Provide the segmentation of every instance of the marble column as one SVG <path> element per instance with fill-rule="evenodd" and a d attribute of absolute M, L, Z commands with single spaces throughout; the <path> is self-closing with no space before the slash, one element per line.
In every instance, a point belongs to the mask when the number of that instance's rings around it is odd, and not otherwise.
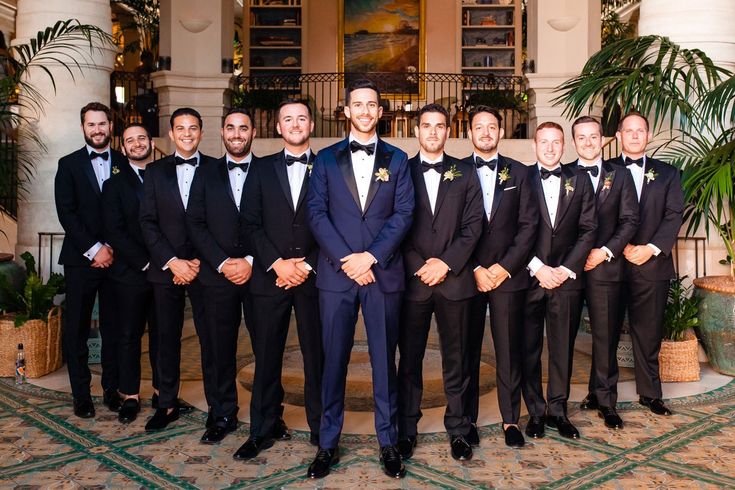
<path fill-rule="evenodd" d="M 558 123 L 565 129 L 565 133 L 570 136 L 571 121 L 562 116 L 563 106 L 554 106 L 551 101 L 559 94 L 554 91 L 559 85 L 578 74 L 591 55 L 600 49 L 601 9 L 600 0 L 529 0 L 527 5 L 528 59 L 533 62 L 535 72 L 526 74 L 529 97 L 529 136 L 533 135 L 535 129 L 541 122 L 550 121 Z"/>
<path fill-rule="evenodd" d="M 220 135 L 221 120 L 233 80 L 232 73 L 222 73 L 222 59 L 231 59 L 233 55 L 234 23 L 234 3 L 230 0 L 214 0 L 205 2 L 198 0 L 161 0 L 160 56 L 169 56 L 171 60 L 171 70 L 154 72 L 152 76 L 153 84 L 158 91 L 159 107 L 159 122 L 162 136 L 168 133 L 170 115 L 176 108 L 187 106 L 199 111 L 203 119 L 203 138 L 199 149 L 204 153 L 218 158 L 224 151 Z M 170 153 L 174 149 L 165 136 L 161 142 L 162 150 Z"/>
<path fill-rule="evenodd" d="M 114 50 L 108 47 L 87 52 L 86 60 L 79 56 L 74 56 L 82 67 L 82 72 L 75 70 L 73 80 L 65 68 L 50 61 L 43 64 L 52 72 L 56 85 L 56 92 L 47 76 L 38 68 L 30 73 L 32 84 L 45 97 L 44 112 L 38 115 L 28 113 L 24 114 L 35 119 L 32 124 L 26 124 L 25 130 L 35 133 L 46 145 L 46 152 L 38 152 L 36 160 L 36 171 L 29 186 L 29 192 L 19 204 L 18 217 L 18 234 L 15 248 L 16 256 L 29 249 L 35 256 L 38 252 L 38 232 L 62 232 L 56 213 L 54 199 L 54 178 L 59 158 L 81 147 L 84 143 L 79 116 L 81 108 L 88 102 L 98 101 L 109 105 L 110 77 L 114 61 Z M 55 0 L 51 9 L 48 0 L 18 0 L 15 37 L 14 44 L 25 43 L 40 31 L 60 20 L 77 19 L 83 24 L 95 25 L 107 32 L 111 32 L 111 12 L 109 0 Z M 42 251 L 44 271 L 49 271 L 48 239 Z M 58 257 L 61 241 L 54 241 L 54 254 Z M 35 151 L 26 140 L 24 151 Z"/>

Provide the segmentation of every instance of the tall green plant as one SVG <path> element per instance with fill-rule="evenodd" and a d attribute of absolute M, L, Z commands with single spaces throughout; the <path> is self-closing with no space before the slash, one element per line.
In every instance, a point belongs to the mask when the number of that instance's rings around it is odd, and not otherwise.
<path fill-rule="evenodd" d="M 3 291 L 4 304 L 0 306 L 4 311 L 15 313 L 15 327 L 20 326 L 28 320 L 39 319 L 45 320 L 49 312 L 54 305 L 53 300 L 56 295 L 64 291 L 64 276 L 57 273 L 51 273 L 48 281 L 44 284 L 35 267 L 35 258 L 28 252 L 24 252 L 21 256 L 25 263 L 26 271 L 26 277 L 19 288 L 15 288 L 5 276 L 0 276 L 0 287 Z"/>
<path fill-rule="evenodd" d="M 681 341 L 686 340 L 686 332 L 700 324 L 697 316 L 700 300 L 702 299 L 692 294 L 692 286 L 684 286 L 684 282 L 687 278 L 687 275 L 682 277 L 678 277 L 670 282 L 667 305 L 665 310 L 663 323 L 664 333 L 664 338 L 673 341 Z"/>
<path fill-rule="evenodd" d="M 567 81 L 558 88 L 560 94 L 554 102 L 565 105 L 564 115 L 576 117 L 601 102 L 607 115 L 614 114 L 619 106 L 623 113 L 634 109 L 649 116 L 653 132 L 666 128 L 665 140 L 656 150 L 665 159 L 683 170 L 682 184 L 687 205 L 684 216 L 688 223 L 687 233 L 691 235 L 704 224 L 708 238 L 712 228 L 720 236 L 730 257 L 735 257 L 735 131 L 735 107 L 731 104 L 735 97 L 735 80 L 732 72 L 718 66 L 701 50 L 683 48 L 666 37 L 652 35 L 616 42 L 602 49 L 588 60 L 580 75 Z M 735 278 L 735 261 L 731 261 L 731 275 Z"/>

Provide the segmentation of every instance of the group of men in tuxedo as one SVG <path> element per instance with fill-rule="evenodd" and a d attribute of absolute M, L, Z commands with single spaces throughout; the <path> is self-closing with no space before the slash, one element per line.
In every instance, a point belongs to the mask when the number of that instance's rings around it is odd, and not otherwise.
<path fill-rule="evenodd" d="M 615 409 L 618 372 L 615 355 L 624 306 L 628 305 L 640 402 L 658 414 L 671 414 L 662 401 L 657 358 L 668 283 L 674 272 L 671 254 L 681 222 L 682 196 L 676 169 L 644 154 L 650 135 L 646 118 L 635 112 L 622 117 L 618 133 L 624 155 L 608 162 L 601 159 L 602 130 L 598 120 L 584 116 L 573 123 L 572 137 L 580 159 L 563 167 L 564 131 L 556 123 L 542 123 L 533 135 L 537 164 L 527 166 L 497 153 L 504 132 L 499 111 L 479 105 L 468 115 L 473 154 L 461 161 L 443 152 L 450 131 L 449 114 L 442 105 L 429 104 L 420 109 L 415 131 L 421 150 L 412 158 L 379 138 L 376 129 L 382 112 L 379 89 L 371 81 L 357 80 L 347 88 L 344 112 L 351 126 L 348 137 L 314 155 L 308 140 L 314 124 L 308 102 L 288 100 L 278 109 L 277 130 L 284 140 L 284 150 L 260 159 L 249 151 L 256 132 L 248 110 L 235 108 L 225 115 L 220 133 L 227 153 L 218 160 L 199 153 L 203 120 L 193 108 L 180 108 L 171 115 L 169 133 L 176 153 L 152 163 L 152 140 L 143 126 L 132 124 L 122 132 L 123 156 L 110 149 L 110 113 L 103 104 L 89 103 L 80 113 L 86 146 L 60 160 L 55 186 L 58 215 L 66 234 L 61 257 L 68 283 L 64 341 L 76 413 L 80 417 L 94 417 L 85 345 L 95 294 L 99 291 L 103 346 L 103 400 L 125 423 L 134 420 L 139 410 L 141 336 L 148 324 L 156 412 L 145 426 L 148 432 L 165 428 L 188 406 L 177 398 L 185 299 L 188 295 L 200 344 L 205 397 L 210 410 L 201 443 L 217 443 L 237 427 L 236 348 L 241 318 L 250 334 L 256 365 L 250 409 L 250 436 L 233 457 L 248 460 L 290 434 L 282 418 L 284 392 L 280 376 L 291 316 L 294 311 L 305 371 L 305 403 L 311 443 L 319 448 L 306 476 L 321 479 L 339 459 L 339 441 L 343 424 L 346 375 L 360 308 L 364 319 L 372 368 L 376 431 L 384 473 L 400 479 L 416 447 L 423 385 L 422 366 L 432 315 L 436 317 L 447 406 L 444 419 L 453 458 L 468 461 L 481 438 L 477 428 L 481 349 L 488 307 L 496 361 L 498 397 L 506 445 L 519 448 L 526 442 L 519 428 L 521 396 L 530 415 L 525 434 L 542 438 L 547 426 L 572 439 L 580 435 L 567 416 L 573 348 L 584 300 L 590 309 L 594 358 L 584 408 L 597 409 L 607 427 L 622 429 L 623 423 Z M 547 337 L 549 382 L 544 397 L 541 375 L 544 330 Z"/>

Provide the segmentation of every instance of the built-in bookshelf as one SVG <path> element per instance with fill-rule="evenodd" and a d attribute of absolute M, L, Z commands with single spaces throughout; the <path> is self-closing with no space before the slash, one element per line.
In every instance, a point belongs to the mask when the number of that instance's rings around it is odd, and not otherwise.
<path fill-rule="evenodd" d="M 247 62 L 246 67 L 250 74 L 300 74 L 302 69 L 303 53 L 302 49 L 304 36 L 303 30 L 302 7 L 302 0 L 249 0 L 247 13 L 244 24 L 246 34 L 244 37 L 247 45 L 243 46 Z"/>
<path fill-rule="evenodd" d="M 468 74 L 494 74 L 498 76 L 521 75 L 521 11 L 520 0 L 461 0 L 459 19 L 462 25 L 458 31 L 458 45 L 460 52 L 461 72 Z"/>

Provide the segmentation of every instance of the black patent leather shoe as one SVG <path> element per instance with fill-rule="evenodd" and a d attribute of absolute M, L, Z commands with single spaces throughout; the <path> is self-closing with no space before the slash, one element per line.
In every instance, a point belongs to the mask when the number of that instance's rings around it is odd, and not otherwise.
<path fill-rule="evenodd" d="M 128 398 L 123 401 L 118 414 L 118 422 L 125 424 L 133 422 L 137 417 L 140 410 L 140 405 L 138 400 L 134 398 Z"/>
<path fill-rule="evenodd" d="M 543 438 L 545 434 L 545 416 L 531 416 L 529 420 L 525 429 L 526 435 L 534 439 Z"/>
<path fill-rule="evenodd" d="M 557 429 L 560 435 L 564 437 L 574 439 L 578 439 L 580 436 L 579 432 L 576 428 L 566 416 L 546 416 L 546 424 L 548 427 Z"/>
<path fill-rule="evenodd" d="M 413 454 L 414 449 L 417 445 L 417 440 L 416 436 L 407 436 L 403 437 L 400 437 L 396 445 L 399 454 L 403 460 L 407 460 L 411 458 Z"/>
<path fill-rule="evenodd" d="M 452 457 L 456 460 L 463 461 L 472 459 L 473 454 L 472 449 L 470 445 L 466 440 L 464 436 L 458 435 L 460 436 L 454 435 L 456 436 L 451 436 L 450 448 Z"/>
<path fill-rule="evenodd" d="M 383 470 L 386 475 L 393 478 L 404 478 L 406 471 L 405 466 L 402 462 L 401 457 L 396 447 L 397 446 L 385 446 L 380 449 L 380 460 L 383 467 Z"/>
<path fill-rule="evenodd" d="M 174 407 L 170 413 L 169 413 L 167 408 L 159 408 L 149 420 L 146 424 L 145 431 L 150 432 L 164 429 L 171 423 L 179 418 L 179 411 L 178 407 Z"/>
<path fill-rule="evenodd" d="M 266 439 L 262 437 L 252 436 L 233 454 L 233 458 L 237 460 L 248 460 L 256 457 L 261 451 L 272 447 L 274 442 L 273 439 Z"/>
<path fill-rule="evenodd" d="M 91 397 L 85 397 L 87 398 L 73 399 L 73 407 L 74 413 L 77 417 L 84 418 L 91 418 L 95 416 L 95 409 Z"/>
<path fill-rule="evenodd" d="M 314 432 L 310 433 L 309 442 L 312 446 L 318 447 L 320 442 L 319 435 L 318 433 L 312 433 Z"/>
<path fill-rule="evenodd" d="M 605 426 L 612 429 L 623 429 L 623 422 L 621 418 L 617 413 L 614 408 L 604 407 L 598 407 L 598 414 L 600 418 L 603 418 Z"/>
<path fill-rule="evenodd" d="M 236 430 L 237 425 L 236 420 L 234 424 L 228 423 L 221 423 L 218 421 L 214 426 L 207 428 L 207 429 L 199 441 L 204 444 L 215 444 L 221 442 L 227 434 Z"/>
<path fill-rule="evenodd" d="M 465 438 L 468 443 L 473 447 L 478 447 L 480 444 L 480 438 L 478 429 L 475 423 L 471 423 L 469 431 Z"/>
<path fill-rule="evenodd" d="M 274 424 L 273 429 L 271 435 L 273 439 L 277 441 L 281 441 L 290 440 L 292 437 L 283 419 L 279 417 Z"/>
<path fill-rule="evenodd" d="M 664 403 L 660 398 L 652 398 L 640 396 L 639 403 L 644 406 L 648 407 L 650 411 L 657 415 L 669 416 L 673 414 L 671 411 Z"/>
<path fill-rule="evenodd" d="M 191 412 L 194 408 L 192 405 L 179 398 L 177 398 L 175 402 L 179 409 L 180 414 L 185 414 Z M 158 409 L 159 397 L 158 393 L 153 393 L 151 400 L 151 405 L 153 409 Z"/>
<path fill-rule="evenodd" d="M 522 448 L 525 444 L 525 440 L 522 433 L 517 426 L 512 425 L 507 428 L 503 428 L 505 443 L 508 447 L 515 448 Z"/>
<path fill-rule="evenodd" d="M 330 473 L 330 468 L 339 462 L 339 449 L 338 447 L 331 449 L 325 449 L 320 447 L 313 462 L 310 465 L 307 471 L 307 478 L 317 479 L 326 477 Z"/>
<path fill-rule="evenodd" d="M 585 410 L 595 410 L 599 408 L 598 399 L 594 393 L 588 393 L 586 397 L 580 402 L 580 409 Z"/>
<path fill-rule="evenodd" d="M 114 412 L 118 412 L 120 410 L 122 403 L 122 399 L 117 389 L 108 389 L 104 390 L 103 397 L 103 404 L 108 407 L 108 409 Z"/>

